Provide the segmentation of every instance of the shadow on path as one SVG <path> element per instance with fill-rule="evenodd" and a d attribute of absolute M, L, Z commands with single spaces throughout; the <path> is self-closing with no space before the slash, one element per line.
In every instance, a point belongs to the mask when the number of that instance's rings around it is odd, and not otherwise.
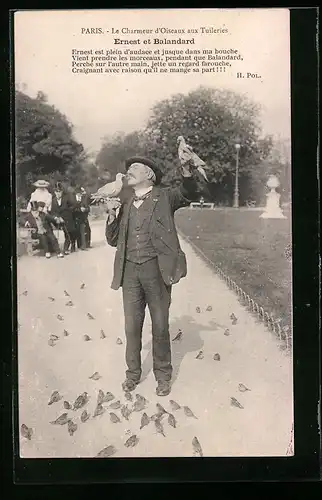
<path fill-rule="evenodd" d="M 181 329 L 183 333 L 181 340 L 177 341 L 171 341 L 173 373 L 172 378 L 172 384 L 174 384 L 178 377 L 180 371 L 180 367 L 183 360 L 188 353 L 197 352 L 203 348 L 204 342 L 200 335 L 201 332 L 206 331 L 215 331 L 225 326 L 219 324 L 214 321 L 209 321 L 208 325 L 198 324 L 193 317 L 186 315 L 174 319 L 170 323 L 170 332 L 173 332 L 172 337 L 173 339 L 177 334 L 179 329 Z M 152 338 L 142 348 L 148 352 L 142 364 L 142 375 L 141 382 L 147 378 L 153 367 L 152 350 Z"/>

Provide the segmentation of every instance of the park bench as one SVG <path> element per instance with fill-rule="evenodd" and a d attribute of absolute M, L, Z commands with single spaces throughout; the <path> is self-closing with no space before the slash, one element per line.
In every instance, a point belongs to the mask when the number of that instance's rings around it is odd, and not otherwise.
<path fill-rule="evenodd" d="M 214 209 L 214 203 L 205 202 L 201 204 L 200 202 L 193 202 L 191 203 L 190 204 L 190 208 L 194 209 L 195 208 L 201 208 Z"/>
<path fill-rule="evenodd" d="M 25 249 L 27 254 L 30 255 L 34 255 L 36 250 L 36 248 L 39 244 L 39 240 L 32 237 L 34 230 L 34 229 L 22 227 L 18 227 L 17 234 L 17 242 L 19 246 Z"/>

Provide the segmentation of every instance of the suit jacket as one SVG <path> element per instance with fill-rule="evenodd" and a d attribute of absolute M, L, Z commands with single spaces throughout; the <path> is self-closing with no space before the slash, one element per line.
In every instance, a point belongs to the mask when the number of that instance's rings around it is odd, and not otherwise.
<path fill-rule="evenodd" d="M 85 223 L 88 219 L 88 215 L 90 211 L 89 200 L 89 198 L 86 193 L 81 195 L 81 200 L 79 201 L 78 202 L 75 194 L 75 204 L 73 209 L 74 219 L 76 226 L 80 223 Z M 82 211 L 81 208 L 85 208 L 85 211 Z"/>
<path fill-rule="evenodd" d="M 185 254 L 181 249 L 174 220 L 174 214 L 176 210 L 182 207 L 187 206 L 190 202 L 187 197 L 189 192 L 195 191 L 197 187 L 195 180 L 191 177 L 184 177 L 181 186 L 174 188 L 166 188 L 154 187 L 151 194 L 152 198 L 153 206 L 150 223 L 150 231 L 151 241 L 156 251 L 160 270 L 164 282 L 168 285 L 172 285 L 176 283 L 187 274 L 187 266 Z M 123 202 L 118 215 L 114 221 L 110 224 L 106 223 L 106 239 L 109 245 L 117 247 L 114 264 L 114 274 L 111 288 L 116 290 L 122 285 L 125 260 L 129 214 L 134 195 L 132 193 L 129 198 Z"/>
<path fill-rule="evenodd" d="M 64 220 L 66 228 L 68 232 L 75 232 L 75 224 L 73 214 L 74 209 L 76 204 L 76 200 L 72 194 L 66 193 L 62 193 L 61 204 L 60 206 L 55 195 L 54 194 L 52 200 L 51 215 L 58 217 L 62 217 Z"/>
<path fill-rule="evenodd" d="M 48 233 L 53 233 L 52 223 L 55 227 L 57 224 L 54 217 L 44 212 L 42 212 L 39 214 L 43 224 L 45 232 Z M 36 220 L 33 215 L 32 212 L 28 212 L 26 219 L 26 223 L 28 220 L 29 226 L 30 228 L 38 230 Z"/>

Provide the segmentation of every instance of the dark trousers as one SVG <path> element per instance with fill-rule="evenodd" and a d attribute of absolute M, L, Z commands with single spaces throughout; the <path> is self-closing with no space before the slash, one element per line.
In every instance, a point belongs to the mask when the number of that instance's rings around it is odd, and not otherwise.
<path fill-rule="evenodd" d="M 68 231 L 66 227 L 63 227 L 64 237 L 64 241 L 63 250 L 64 252 L 68 251 L 71 246 L 71 251 L 75 251 L 76 241 L 76 236 L 77 236 L 75 231 Z"/>
<path fill-rule="evenodd" d="M 85 221 L 83 222 L 78 222 L 77 225 L 77 244 L 78 248 L 84 249 L 87 247 L 86 242 L 86 223 Z"/>
<path fill-rule="evenodd" d="M 85 229 L 86 246 L 88 249 L 91 245 L 91 230 L 90 225 L 88 220 L 87 219 Z"/>
<path fill-rule="evenodd" d="M 49 232 L 48 232 L 44 234 L 38 234 L 38 238 L 41 246 L 45 252 L 45 253 L 49 253 L 52 249 L 55 253 L 60 253 L 60 249 L 59 246 L 57 239 L 53 233 Z"/>
<path fill-rule="evenodd" d="M 127 378 L 139 382 L 141 375 L 142 328 L 144 322 L 146 305 L 148 305 L 152 322 L 152 347 L 154 376 L 157 381 L 170 381 L 172 376 L 171 353 L 169 329 L 169 309 L 171 301 L 171 286 L 165 285 L 159 269 L 157 257 L 142 264 L 135 264 L 126 260 L 122 285 L 125 322 L 126 346 L 126 363 L 128 368 L 126 374 Z"/>

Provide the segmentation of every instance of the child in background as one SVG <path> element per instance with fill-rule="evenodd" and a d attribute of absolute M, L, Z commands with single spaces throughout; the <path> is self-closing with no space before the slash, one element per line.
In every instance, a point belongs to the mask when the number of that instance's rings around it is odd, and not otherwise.
<path fill-rule="evenodd" d="M 50 215 L 44 212 L 45 204 L 44 202 L 39 202 L 31 201 L 31 210 L 28 214 L 25 226 L 36 230 L 37 236 L 42 248 L 44 249 L 46 258 L 50 258 L 51 256 L 50 249 L 52 248 L 59 258 L 63 258 L 64 254 L 60 250 L 58 242 L 53 232 L 52 224 L 56 225 L 58 222 L 58 218 Z"/>

